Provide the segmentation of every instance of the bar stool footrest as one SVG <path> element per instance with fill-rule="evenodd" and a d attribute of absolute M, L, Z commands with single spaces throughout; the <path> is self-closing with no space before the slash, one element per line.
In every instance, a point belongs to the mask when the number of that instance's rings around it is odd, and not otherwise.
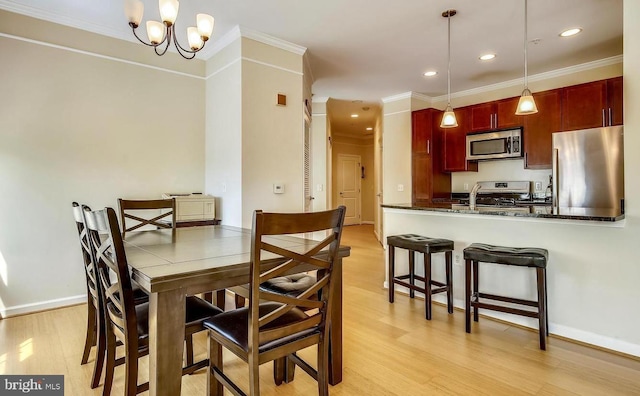
<path fill-rule="evenodd" d="M 538 307 L 538 301 L 527 300 L 515 298 L 496 295 L 485 293 L 476 293 L 476 298 L 482 298 L 511 303 L 525 305 L 534 307 Z"/>

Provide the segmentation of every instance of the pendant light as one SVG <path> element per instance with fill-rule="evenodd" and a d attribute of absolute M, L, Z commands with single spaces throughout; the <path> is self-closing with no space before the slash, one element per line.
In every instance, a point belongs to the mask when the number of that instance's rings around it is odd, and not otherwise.
<path fill-rule="evenodd" d="M 451 100 L 450 77 L 450 50 L 451 46 L 450 41 L 450 18 L 456 15 L 457 11 L 452 9 L 442 12 L 442 16 L 447 18 L 448 22 L 448 62 L 447 73 L 448 71 L 447 79 L 448 87 L 447 102 L 447 106 L 443 115 L 442 120 L 440 126 L 442 128 L 453 128 L 458 126 L 457 120 L 454 112 L 450 104 Z"/>
<path fill-rule="evenodd" d="M 517 108 L 515 114 L 518 115 L 525 115 L 534 114 L 538 112 L 538 110 L 531 92 L 528 88 L 527 61 L 527 4 L 527 0 L 524 0 L 525 5 L 524 36 L 524 88 L 520 97 Z"/>

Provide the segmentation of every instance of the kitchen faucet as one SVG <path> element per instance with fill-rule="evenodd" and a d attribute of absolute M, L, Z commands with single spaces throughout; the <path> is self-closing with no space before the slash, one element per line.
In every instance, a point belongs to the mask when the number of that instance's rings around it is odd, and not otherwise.
<path fill-rule="evenodd" d="M 469 204 L 470 210 L 475 210 L 476 202 L 476 196 L 478 191 L 481 187 L 482 186 L 478 183 L 476 183 L 472 189 L 470 195 L 469 200 Z"/>

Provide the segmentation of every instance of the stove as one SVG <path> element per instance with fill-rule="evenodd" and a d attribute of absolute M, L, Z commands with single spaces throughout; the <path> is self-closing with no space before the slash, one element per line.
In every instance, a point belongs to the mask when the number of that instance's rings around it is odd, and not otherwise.
<path fill-rule="evenodd" d="M 479 187 L 476 197 L 476 210 L 481 211 L 492 211 L 521 212 L 526 213 L 530 212 L 531 206 L 538 205 L 545 205 L 545 201 L 533 200 L 531 192 L 531 182 L 527 181 L 483 181 L 478 183 Z M 469 198 L 459 200 L 462 207 L 469 204 Z"/>

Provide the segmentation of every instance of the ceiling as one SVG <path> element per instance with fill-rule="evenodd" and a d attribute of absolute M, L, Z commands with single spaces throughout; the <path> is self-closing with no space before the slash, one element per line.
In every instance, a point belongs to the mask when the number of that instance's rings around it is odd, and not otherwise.
<path fill-rule="evenodd" d="M 315 97 L 335 98 L 334 108 L 343 109 L 345 114 L 370 106 L 370 111 L 361 111 L 361 117 L 336 120 L 335 124 L 346 130 L 352 126 L 360 132 L 369 124 L 382 98 L 411 91 L 434 97 L 445 95 L 447 91 L 447 21 L 441 14 L 448 9 L 456 9 L 458 14 L 451 19 L 451 92 L 458 92 L 520 78 L 523 74 L 524 0 L 404 0 L 393 2 L 386 0 L 182 0 L 176 25 L 178 32 L 195 23 L 195 13 L 209 13 L 215 17 L 213 43 L 236 26 L 266 34 L 307 48 L 314 80 L 313 93 Z M 531 42 L 528 46 L 529 76 L 622 54 L 622 18 L 623 0 L 530 0 L 529 4 L 528 37 Z M 122 39 L 135 41 L 124 16 L 122 0 L 0 0 L 0 8 Z M 145 7 L 144 21 L 151 19 L 159 20 L 157 0 L 143 0 Z M 572 27 L 582 27 L 582 33 L 569 38 L 559 38 L 559 32 Z M 494 60 L 482 62 L 477 57 L 488 52 L 498 54 Z M 437 70 L 435 78 L 422 76 L 426 70 Z M 206 49 L 197 57 L 207 59 Z M 140 51 L 150 50 L 140 44 Z"/>

